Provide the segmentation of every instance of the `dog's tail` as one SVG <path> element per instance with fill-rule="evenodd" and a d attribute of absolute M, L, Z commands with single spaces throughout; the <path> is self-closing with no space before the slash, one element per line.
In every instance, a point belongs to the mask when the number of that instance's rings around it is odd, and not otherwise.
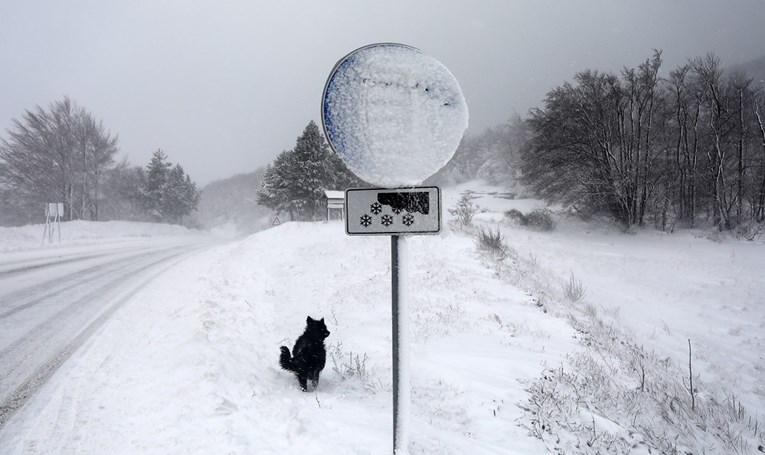
<path fill-rule="evenodd" d="M 279 363 L 282 368 L 289 371 L 295 371 L 291 356 L 290 351 L 287 346 L 281 346 L 280 349 L 281 350 Z"/>

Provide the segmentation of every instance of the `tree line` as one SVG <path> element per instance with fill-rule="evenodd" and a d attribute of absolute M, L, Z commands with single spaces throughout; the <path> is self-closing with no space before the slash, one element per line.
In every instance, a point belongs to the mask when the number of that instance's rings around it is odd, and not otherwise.
<path fill-rule="evenodd" d="M 672 229 L 678 223 L 692 227 L 699 221 L 709 221 L 723 230 L 765 221 L 765 95 L 744 73 L 725 74 L 717 57 L 711 54 L 693 59 L 669 72 L 667 77 L 660 77 L 661 51 L 657 52 L 636 68 L 626 68 L 618 75 L 589 70 L 577 73 L 573 80 L 548 92 L 543 108 L 532 110 L 527 121 L 532 135 L 521 150 L 518 162 L 524 182 L 543 197 L 564 202 L 582 212 L 605 211 L 627 226 L 653 222 L 662 229 Z"/>
<path fill-rule="evenodd" d="M 50 202 L 63 202 L 65 207 L 64 220 L 88 219 L 93 220 L 109 220 L 113 219 L 145 221 L 179 222 L 195 208 L 200 196 L 195 184 L 179 164 L 173 166 L 161 150 L 156 151 L 146 167 L 132 166 L 125 160 L 115 164 L 115 157 L 118 152 L 118 137 L 106 130 L 102 122 L 95 119 L 87 110 L 66 97 L 50 104 L 47 109 L 39 106 L 25 112 L 21 119 L 13 119 L 6 138 L 0 139 L 0 224 L 17 225 L 42 221 L 44 217 L 44 204 Z"/>
<path fill-rule="evenodd" d="M 625 68 L 618 75 L 591 70 L 580 71 L 569 81 L 549 91 L 541 108 L 531 110 L 527 119 L 514 116 L 506 123 L 463 138 L 452 160 L 431 179 L 430 183 L 453 184 L 476 178 L 510 187 L 519 186 L 518 191 L 528 191 L 549 201 L 561 202 L 574 212 L 586 217 L 605 212 L 627 227 L 652 223 L 665 231 L 680 226 L 690 227 L 710 223 L 722 230 L 747 230 L 765 220 L 765 98 L 762 87 L 740 72 L 724 72 L 716 55 L 693 58 L 663 75 L 661 52 L 657 51 L 636 68 Z"/>

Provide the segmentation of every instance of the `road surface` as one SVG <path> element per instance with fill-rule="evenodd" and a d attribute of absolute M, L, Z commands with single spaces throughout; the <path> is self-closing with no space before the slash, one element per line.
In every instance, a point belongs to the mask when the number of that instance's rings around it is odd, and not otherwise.
<path fill-rule="evenodd" d="M 124 240 L 91 245 L 0 254 L 0 429 L 4 426 L 18 409 L 45 383 L 79 346 L 103 325 L 113 313 L 139 290 L 164 271 L 190 255 L 212 244 L 197 237 L 180 238 L 158 239 Z"/>

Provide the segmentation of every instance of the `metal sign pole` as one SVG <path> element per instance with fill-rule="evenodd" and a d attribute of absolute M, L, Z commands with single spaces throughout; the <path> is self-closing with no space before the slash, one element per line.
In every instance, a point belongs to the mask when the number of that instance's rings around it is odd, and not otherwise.
<path fill-rule="evenodd" d="M 399 284 L 398 235 L 391 235 L 391 273 L 392 317 L 392 356 L 393 388 L 393 453 L 395 454 L 400 445 L 398 443 L 398 429 L 399 369 L 399 310 L 398 306 L 399 300 Z"/>
<path fill-rule="evenodd" d="M 347 235 L 391 235 L 393 417 L 393 454 L 404 455 L 408 450 L 408 434 L 411 387 L 409 377 L 408 287 L 406 281 L 409 265 L 407 235 L 440 233 L 441 217 L 440 190 L 436 187 L 411 186 L 434 174 L 454 155 L 462 135 L 468 124 L 467 106 L 457 80 L 439 61 L 410 46 L 394 43 L 379 43 L 359 48 L 339 60 L 331 72 L 324 87 L 321 111 L 322 126 L 330 146 L 357 177 L 382 188 L 348 189 L 345 193 L 345 226 Z M 405 74 L 417 83 L 409 90 L 383 82 Z M 440 112 L 432 109 L 434 97 L 428 85 L 438 80 Z M 408 118 L 411 125 L 425 125 L 429 128 L 409 128 L 409 133 L 402 134 L 401 118 Z M 430 144 L 426 147 L 398 145 L 405 144 Z M 359 78 L 358 74 L 370 74 L 370 80 Z M 394 136 L 398 139 L 395 143 L 386 139 Z M 444 112 L 442 119 L 433 113 Z"/>
<path fill-rule="evenodd" d="M 410 398 L 410 390 L 408 362 L 409 350 L 407 317 L 408 319 L 408 303 L 406 295 L 406 279 L 408 262 L 406 237 L 392 234 L 391 239 L 392 328 L 393 414 L 393 454 L 406 453 L 408 446 L 408 413 Z"/>

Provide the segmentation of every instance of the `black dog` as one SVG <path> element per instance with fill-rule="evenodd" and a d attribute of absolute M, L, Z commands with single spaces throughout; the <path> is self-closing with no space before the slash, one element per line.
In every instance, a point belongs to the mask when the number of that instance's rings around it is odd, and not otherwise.
<path fill-rule="evenodd" d="M 323 319 L 315 320 L 309 316 L 306 321 L 307 325 L 305 331 L 297 340 L 290 355 L 289 349 L 285 346 L 281 346 L 280 361 L 280 367 L 296 374 L 302 391 L 307 391 L 307 380 L 310 379 L 314 390 L 318 386 L 320 371 L 324 368 L 326 360 L 326 351 L 323 340 L 331 334 L 327 329 Z"/>

